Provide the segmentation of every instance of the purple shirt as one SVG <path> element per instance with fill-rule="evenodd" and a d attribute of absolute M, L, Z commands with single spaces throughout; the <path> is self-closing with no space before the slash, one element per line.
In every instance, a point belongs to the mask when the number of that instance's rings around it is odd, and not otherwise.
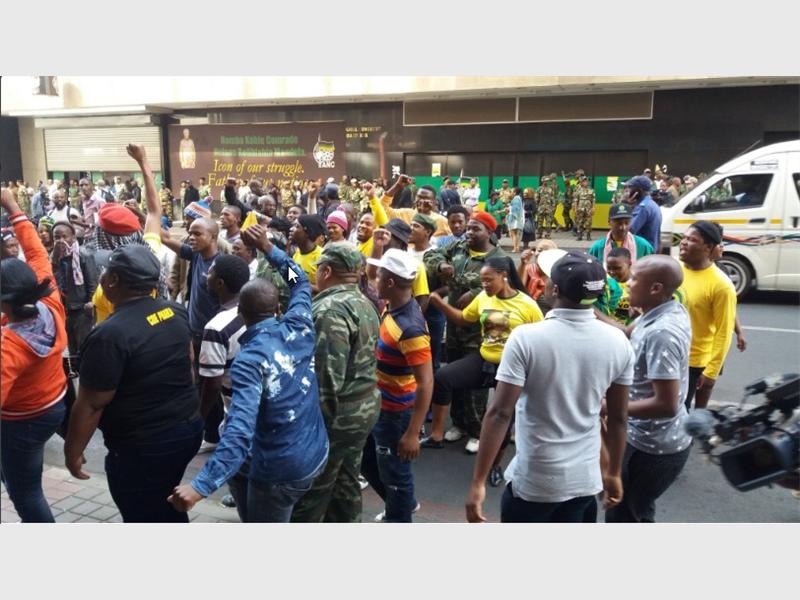
<path fill-rule="evenodd" d="M 102 206 L 107 203 L 102 198 L 96 190 L 89 200 L 82 198 L 83 214 L 84 219 L 88 226 L 86 236 L 88 237 L 93 233 L 97 223 L 97 214 Z"/>

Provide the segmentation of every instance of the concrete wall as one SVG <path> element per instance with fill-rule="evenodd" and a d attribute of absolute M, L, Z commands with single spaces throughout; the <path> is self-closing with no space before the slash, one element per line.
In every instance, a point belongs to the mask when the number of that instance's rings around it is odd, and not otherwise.
<path fill-rule="evenodd" d="M 368 77 L 352 76 L 235 77 L 102 76 L 76 76 L 58 75 L 58 96 L 32 95 L 33 77 L 4 76 L 0 96 L 0 104 L 4 115 L 22 111 L 41 111 L 71 109 L 95 110 L 122 105 L 159 105 L 171 108 L 266 106 L 270 105 L 364 101 L 384 101 L 421 98 L 440 99 L 459 97 L 484 97 L 550 94 L 593 93 L 605 91 L 630 91 L 736 85 L 775 85 L 800 81 L 797 77 L 632 76 L 618 77 L 567 77 L 549 76 L 527 77 L 418 77 L 396 76 Z"/>
<path fill-rule="evenodd" d="M 47 170 L 45 155 L 44 130 L 35 128 L 33 118 L 19 118 L 19 133 L 20 151 L 22 162 L 23 178 L 29 185 L 34 186 L 38 180 L 46 180 Z"/>

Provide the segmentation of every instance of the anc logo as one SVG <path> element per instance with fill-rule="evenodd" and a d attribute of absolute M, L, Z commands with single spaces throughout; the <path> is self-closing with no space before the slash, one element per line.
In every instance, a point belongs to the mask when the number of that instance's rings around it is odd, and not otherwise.
<path fill-rule="evenodd" d="M 335 151 L 335 146 L 334 142 L 321 140 L 321 135 L 318 135 L 318 140 L 313 149 L 312 155 L 320 168 L 328 169 L 329 168 L 335 168 L 335 163 L 334 159 Z"/>

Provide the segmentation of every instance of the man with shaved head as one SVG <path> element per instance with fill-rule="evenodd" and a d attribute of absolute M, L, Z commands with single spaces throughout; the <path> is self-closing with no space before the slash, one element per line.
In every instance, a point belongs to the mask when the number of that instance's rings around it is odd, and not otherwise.
<path fill-rule="evenodd" d="M 606 512 L 606 522 L 655 522 L 655 502 L 677 478 L 688 459 L 692 439 L 684 430 L 684 422 L 688 415 L 684 402 L 689 380 L 689 355 L 691 343 L 691 327 L 688 311 L 672 297 L 683 281 L 683 272 L 680 264 L 669 256 L 656 254 L 645 257 L 633 264 L 628 284 L 631 306 L 640 308 L 643 314 L 635 324 L 631 337 L 635 355 L 634 377 L 628 407 L 627 445 L 622 467 L 623 501 Z"/>
<path fill-rule="evenodd" d="M 240 237 L 240 229 L 243 219 L 242 211 L 240 207 L 235 205 L 226 205 L 222 210 L 220 216 L 220 226 L 225 233 L 224 236 L 227 242 L 234 244 Z"/>
<path fill-rule="evenodd" d="M 192 334 L 196 370 L 197 369 L 203 332 L 207 324 L 220 310 L 219 300 L 210 292 L 207 284 L 209 269 L 220 254 L 217 243 L 219 232 L 219 228 L 216 222 L 206 217 L 194 219 L 188 230 L 188 244 L 172 239 L 168 231 L 161 230 L 162 243 L 175 252 L 182 259 L 190 262 L 187 287 L 189 323 Z M 205 424 L 204 440 L 199 452 L 208 452 L 215 448 L 219 440 L 218 429 L 224 415 L 221 397 L 209 411 Z"/>
<path fill-rule="evenodd" d="M 314 479 L 324 471 L 328 456 L 328 437 L 321 410 L 318 385 L 314 367 L 315 334 L 311 303 L 311 287 L 308 278 L 301 268 L 267 238 L 266 228 L 255 224 L 242 233 L 243 242 L 259 249 L 290 288 L 289 305 L 285 315 L 278 319 L 278 293 L 273 284 L 257 278 L 242 287 L 239 298 L 239 310 L 247 329 L 239 338 L 240 351 L 231 366 L 232 402 L 220 444 L 202 470 L 189 484 L 176 487 L 168 500 L 180 511 L 187 512 L 201 499 L 210 495 L 227 480 L 242 522 L 289 522 L 295 503 L 311 488 Z"/>

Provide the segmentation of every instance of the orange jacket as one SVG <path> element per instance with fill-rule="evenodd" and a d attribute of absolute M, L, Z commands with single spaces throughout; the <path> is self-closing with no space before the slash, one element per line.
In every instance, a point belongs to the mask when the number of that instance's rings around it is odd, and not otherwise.
<path fill-rule="evenodd" d="M 29 344 L 8 326 L 2 328 L 2 344 L 0 372 L 0 419 L 11 420 L 33 418 L 55 404 L 64 396 L 66 389 L 66 376 L 63 369 L 62 354 L 67 345 L 65 323 L 66 317 L 46 250 L 43 246 L 33 225 L 22 213 L 16 213 L 9 216 L 28 263 L 40 281 L 48 277 L 53 281 L 53 290 L 48 296 L 41 300 L 52 313 L 56 327 L 56 341 L 47 356 L 41 357 L 34 353 Z"/>

